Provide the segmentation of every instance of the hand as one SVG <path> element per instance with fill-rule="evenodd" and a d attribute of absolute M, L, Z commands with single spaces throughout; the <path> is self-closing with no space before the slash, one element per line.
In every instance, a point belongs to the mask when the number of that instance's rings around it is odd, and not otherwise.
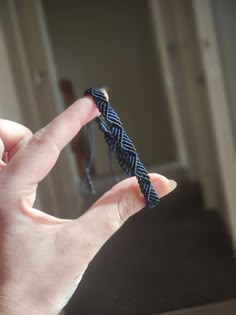
<path fill-rule="evenodd" d="M 0 120 L 0 265 L 0 314 L 9 315 L 20 315 L 58 314 L 72 295 L 89 263 L 101 247 L 121 226 L 129 217 L 145 206 L 145 201 L 140 193 L 136 178 L 129 178 L 119 183 L 103 196 L 83 215 L 75 220 L 64 220 L 51 216 L 33 208 L 38 184 L 47 175 L 54 165 L 61 151 L 77 133 L 82 126 L 100 114 L 90 97 L 86 97 L 77 101 L 46 126 L 33 135 L 26 127 L 7 120 Z M 160 175 L 152 174 L 151 180 L 160 197 L 164 196 L 174 188 L 172 182 Z"/>

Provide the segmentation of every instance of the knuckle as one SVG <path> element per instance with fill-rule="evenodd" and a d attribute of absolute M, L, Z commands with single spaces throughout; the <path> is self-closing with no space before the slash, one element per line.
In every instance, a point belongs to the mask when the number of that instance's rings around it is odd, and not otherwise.
<path fill-rule="evenodd" d="M 46 134 L 47 132 L 46 127 L 44 127 L 42 128 L 35 133 L 31 141 L 31 144 L 38 145 L 38 144 L 42 144 L 45 140 Z"/>
<path fill-rule="evenodd" d="M 30 142 L 31 145 L 38 146 L 46 145 L 50 146 L 50 150 L 54 150 L 59 156 L 60 150 L 58 146 L 51 135 L 47 127 L 48 126 L 46 126 L 42 128 L 35 133 Z"/>
<path fill-rule="evenodd" d="M 32 138 L 33 136 L 33 134 L 31 130 L 26 127 L 25 128 L 24 133 L 26 134 L 24 136 L 28 139 Z"/>
<path fill-rule="evenodd" d="M 116 204 L 113 208 L 108 211 L 107 212 L 106 228 L 108 232 L 108 234 L 112 234 L 114 233 L 121 227 L 124 222 L 123 218 L 121 218 L 120 214 L 117 208 L 117 206 Z"/>
<path fill-rule="evenodd" d="M 120 194 L 120 196 L 117 196 L 117 191 L 113 188 L 105 194 L 104 197 L 105 200 L 109 201 L 110 205 L 109 209 L 107 209 L 106 214 L 107 220 L 106 218 L 107 229 L 110 233 L 114 233 L 116 231 L 139 209 L 141 209 L 139 202 L 139 198 L 135 198 L 135 196 L 133 192 L 131 190 L 130 194 L 124 193 L 126 194 Z M 115 202 L 110 202 L 115 199 Z"/>
<path fill-rule="evenodd" d="M 122 224 L 126 221 L 133 215 L 135 207 L 135 202 L 132 198 L 128 198 L 127 196 L 124 198 L 119 198 L 119 199 L 116 206 L 117 210 L 117 215 L 119 220 Z"/>

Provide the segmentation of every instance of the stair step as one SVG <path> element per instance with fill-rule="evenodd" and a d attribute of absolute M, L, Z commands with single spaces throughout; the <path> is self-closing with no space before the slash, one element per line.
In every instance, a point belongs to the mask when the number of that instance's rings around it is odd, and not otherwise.
<path fill-rule="evenodd" d="M 223 301 L 218 303 L 213 303 L 198 307 L 190 308 L 176 311 L 159 314 L 160 315 L 235 315 L 236 305 L 236 298 L 232 300 Z M 158 315 L 157 312 L 156 314 L 152 314 L 154 315 Z"/>
<path fill-rule="evenodd" d="M 179 182 L 176 189 L 169 194 L 162 198 L 159 206 L 161 207 L 168 208 L 172 208 L 178 206 L 182 209 L 183 205 L 184 206 L 190 207 L 188 206 L 194 207 L 203 208 L 203 197 L 200 185 L 198 182 L 188 181 L 182 181 L 180 182 Z"/>
<path fill-rule="evenodd" d="M 133 217 L 108 241 L 90 265 L 79 288 L 78 293 L 68 306 L 69 314 L 97 315 L 110 314 L 150 314 L 164 312 L 219 301 L 225 299 L 236 297 L 236 268 L 230 240 L 227 235 L 218 214 L 214 211 L 208 212 L 198 208 L 168 209 L 146 209 Z"/>

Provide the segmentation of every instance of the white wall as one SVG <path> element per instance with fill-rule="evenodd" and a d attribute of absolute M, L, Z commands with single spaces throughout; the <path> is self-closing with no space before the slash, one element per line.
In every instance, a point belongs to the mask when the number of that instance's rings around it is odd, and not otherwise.
<path fill-rule="evenodd" d="M 8 47 L 6 41 L 6 34 L 5 29 L 3 23 L 3 17 L 0 13 L 0 117 L 4 119 L 15 121 L 21 124 L 24 124 L 24 119 L 21 107 L 18 98 L 17 90 L 15 84 L 14 75 L 12 71 L 11 64 L 8 52 Z M 38 195 L 35 206 L 41 208 L 40 198 Z M 1 2 L 0 5 L 0 10 L 3 14 L 4 11 Z"/>
<path fill-rule="evenodd" d="M 235 87 L 236 77 L 236 43 L 235 39 L 236 21 L 236 2 L 233 0 L 215 0 L 211 2 L 212 6 L 214 15 L 216 28 L 219 42 L 219 46 L 223 68 L 228 100 L 230 108 L 232 122 L 233 132 L 234 130 L 235 143 L 236 145 L 236 91 Z"/>
<path fill-rule="evenodd" d="M 56 0 L 47 0 L 43 2 L 54 53 L 60 77 L 66 77 L 72 80 L 77 96 L 81 96 L 85 89 L 91 86 L 98 86 L 109 85 L 112 103 L 120 115 L 126 129 L 136 145 L 138 151 L 146 164 L 158 164 L 176 160 L 176 155 L 170 121 L 165 97 L 163 90 L 159 67 L 156 58 L 156 53 L 152 39 L 152 29 L 150 24 L 147 5 L 146 1 L 136 1 L 132 0 L 126 1 L 84 1 L 72 0 L 68 1 Z M 109 172 L 107 165 L 107 150 L 106 145 L 101 135 L 97 132 L 96 147 L 96 164 L 98 172 L 102 174 Z"/>
<path fill-rule="evenodd" d="M 22 117 L 20 111 L 19 104 L 17 98 L 16 91 L 11 71 L 10 64 L 6 48 L 6 45 L 4 36 L 3 27 L 1 19 L 0 20 L 0 114 L 1 118 L 9 119 L 14 120 L 22 124 Z"/>
<path fill-rule="evenodd" d="M 35 131 L 42 127 L 52 118 L 58 113 L 58 110 L 52 87 L 52 82 L 48 61 L 45 55 L 44 43 L 41 36 L 39 21 L 37 13 L 36 1 L 26 0 L 22 0 L 19 5 L 18 2 L 4 0 L 0 2 L 0 20 L 2 24 L 1 33 L 1 39 L 5 37 L 0 54 L 1 78 L 0 99 L 0 115 L 10 120 L 14 120 L 24 124 L 33 131 Z M 65 149 L 52 171 L 44 180 L 40 186 L 38 193 L 41 203 L 41 207 L 38 202 L 35 206 L 56 216 L 68 218 L 77 217 L 81 212 L 80 207 L 80 195 L 78 191 L 78 181 L 73 166 L 73 160 L 69 157 L 70 151 Z M 32 74 L 37 70 L 42 70 L 48 74 L 39 88 L 32 79 Z"/>

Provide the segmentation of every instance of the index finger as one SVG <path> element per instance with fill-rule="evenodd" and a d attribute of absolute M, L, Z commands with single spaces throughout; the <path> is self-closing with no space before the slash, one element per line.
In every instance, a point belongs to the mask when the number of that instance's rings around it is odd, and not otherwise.
<path fill-rule="evenodd" d="M 81 127 L 100 114 L 91 98 L 85 97 L 78 100 L 58 116 L 51 121 L 48 125 L 41 129 L 33 136 L 24 149 L 19 151 L 12 159 L 8 165 L 8 170 L 14 170 L 14 178 L 16 183 L 21 186 L 38 183 L 46 176 L 55 164 L 60 152 L 72 139 L 79 131 Z"/>

